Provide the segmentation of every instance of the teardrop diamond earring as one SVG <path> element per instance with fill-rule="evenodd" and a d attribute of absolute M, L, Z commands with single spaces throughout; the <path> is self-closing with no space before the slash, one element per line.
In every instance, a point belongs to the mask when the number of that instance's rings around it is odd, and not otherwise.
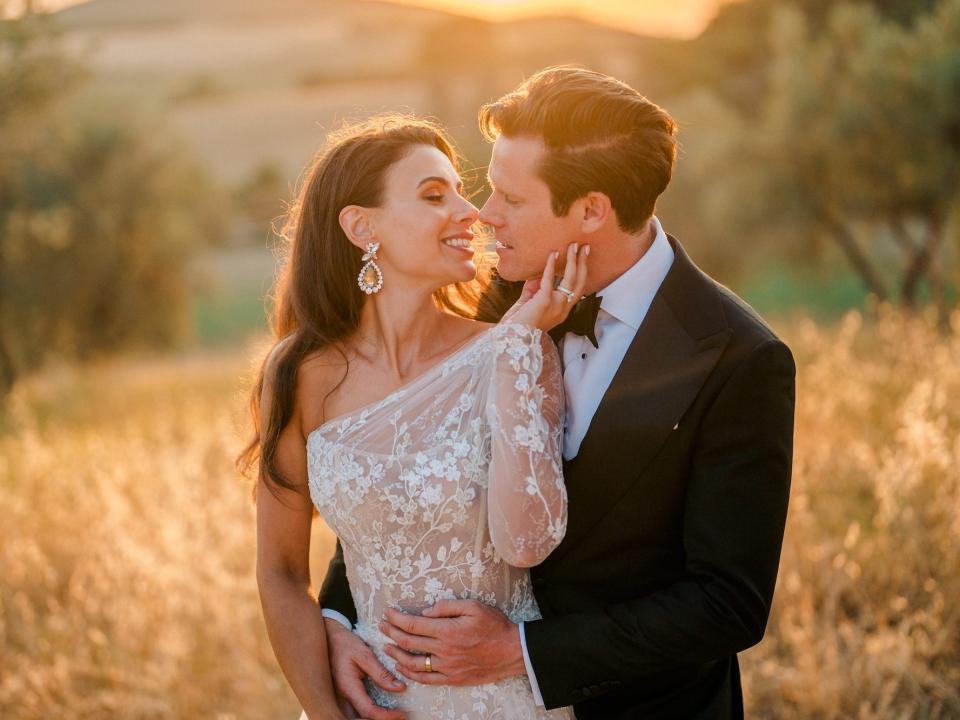
<path fill-rule="evenodd" d="M 382 288 L 383 282 L 383 278 L 381 270 L 376 262 L 376 255 L 380 244 L 377 242 L 372 242 L 367 244 L 367 251 L 362 257 L 362 261 L 366 262 L 362 267 L 358 277 L 358 284 L 361 290 L 368 295 L 378 293 Z"/>

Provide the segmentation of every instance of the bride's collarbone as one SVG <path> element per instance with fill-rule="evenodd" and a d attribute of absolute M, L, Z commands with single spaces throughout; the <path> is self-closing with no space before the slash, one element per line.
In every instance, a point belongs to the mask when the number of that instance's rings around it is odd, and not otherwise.
<path fill-rule="evenodd" d="M 344 348 L 349 361 L 346 380 L 352 379 L 366 386 L 368 382 L 382 381 L 382 385 L 387 386 L 401 387 L 443 361 L 484 331 L 490 328 L 495 324 L 459 318 L 448 331 L 438 335 L 428 347 L 422 347 L 416 355 L 401 362 L 399 367 L 388 358 L 382 348 L 373 343 L 364 343 L 361 339 Z"/>
<path fill-rule="evenodd" d="M 412 382 L 452 355 L 495 324 L 464 320 L 459 325 L 457 333 L 451 333 L 437 342 L 428 352 L 416 358 L 401 372 L 386 362 L 382 354 L 352 343 L 338 349 L 330 348 L 319 352 L 303 361 L 298 384 L 298 392 L 306 428 L 318 427 L 333 418 L 348 416 L 356 410 L 376 402 Z"/>

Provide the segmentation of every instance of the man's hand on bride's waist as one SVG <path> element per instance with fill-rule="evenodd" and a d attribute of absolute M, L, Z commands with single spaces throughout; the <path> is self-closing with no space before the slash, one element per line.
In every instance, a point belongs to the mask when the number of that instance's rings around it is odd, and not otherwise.
<path fill-rule="evenodd" d="M 469 686 L 489 683 L 526 674 L 520 640 L 519 627 L 498 610 L 475 600 L 442 600 L 419 616 L 388 609 L 379 627 L 395 644 L 387 644 L 383 650 L 397 662 L 397 671 L 413 681 L 428 685 L 454 685 Z"/>

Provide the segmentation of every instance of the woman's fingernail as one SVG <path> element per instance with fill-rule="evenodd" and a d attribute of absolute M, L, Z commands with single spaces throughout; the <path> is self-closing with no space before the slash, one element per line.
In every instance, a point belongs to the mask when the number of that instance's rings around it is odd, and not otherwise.
<path fill-rule="evenodd" d="M 577 253 L 579 248 L 579 244 L 577 243 L 573 243 L 573 250 L 575 254 Z"/>
<path fill-rule="evenodd" d="M 590 247 L 588 244 L 586 247 L 585 245 L 583 252 L 585 256 L 589 256 L 590 252 Z"/>

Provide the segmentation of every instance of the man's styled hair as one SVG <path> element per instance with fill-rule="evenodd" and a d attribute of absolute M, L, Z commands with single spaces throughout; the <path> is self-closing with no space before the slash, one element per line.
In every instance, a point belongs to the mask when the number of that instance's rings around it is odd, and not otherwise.
<path fill-rule="evenodd" d="M 621 81 L 594 71 L 572 67 L 551 67 L 536 73 L 515 90 L 495 102 L 483 106 L 478 114 L 481 131 L 491 142 L 501 135 L 509 137 L 533 136 L 543 138 L 546 149 L 538 168 L 538 174 L 550 188 L 553 213 L 558 216 L 566 215 L 574 201 L 593 191 L 609 196 L 621 230 L 636 233 L 653 214 L 656 201 L 671 179 L 677 148 L 677 124 L 667 112 Z"/>

